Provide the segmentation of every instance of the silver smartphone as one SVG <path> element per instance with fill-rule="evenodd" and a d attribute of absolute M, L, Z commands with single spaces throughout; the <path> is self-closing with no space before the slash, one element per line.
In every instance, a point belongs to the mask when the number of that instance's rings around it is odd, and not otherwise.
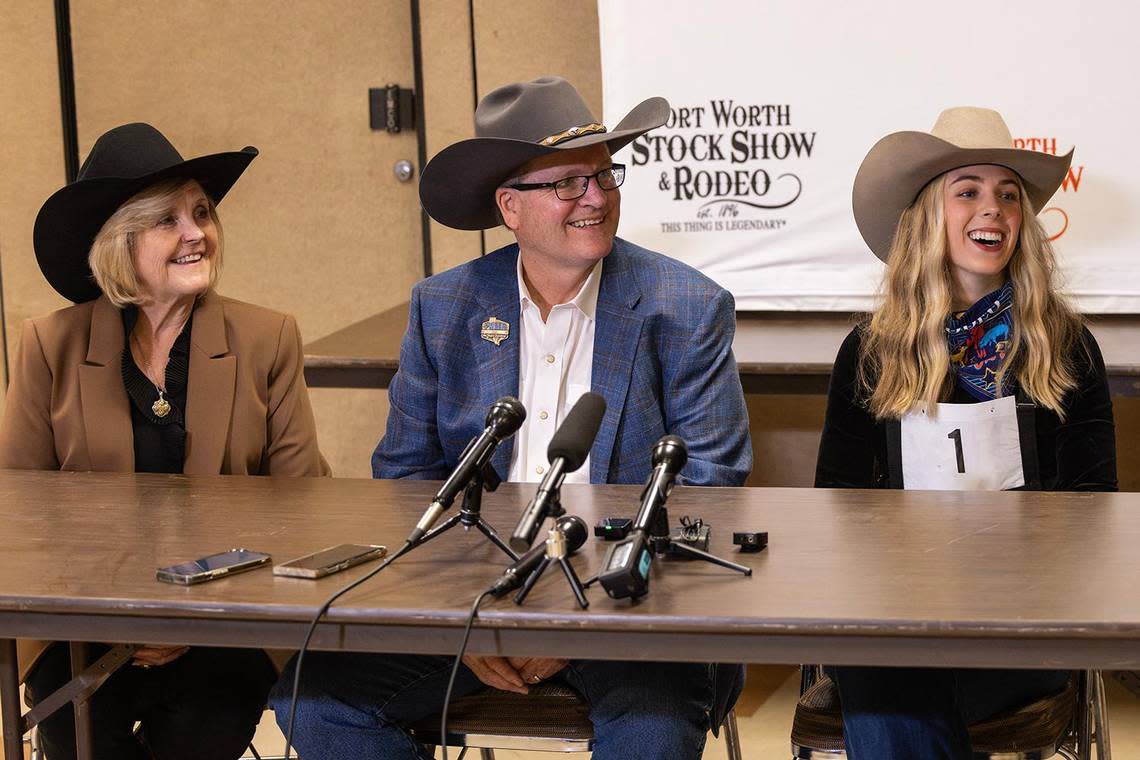
<path fill-rule="evenodd" d="M 277 575 L 314 579 L 323 577 L 371 560 L 383 557 L 386 553 L 386 546 L 372 545 L 341 544 L 276 565 L 272 571 Z"/>
<path fill-rule="evenodd" d="M 235 549 L 167 567 L 158 569 L 156 574 L 157 580 L 184 585 L 190 585 L 249 570 L 271 562 L 271 555 L 242 548 Z"/>

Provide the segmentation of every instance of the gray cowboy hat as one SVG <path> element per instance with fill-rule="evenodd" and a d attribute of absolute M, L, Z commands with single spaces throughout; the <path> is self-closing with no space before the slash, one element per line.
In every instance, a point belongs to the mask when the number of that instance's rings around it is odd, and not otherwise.
<path fill-rule="evenodd" d="M 900 216 L 929 182 L 943 173 L 962 166 L 992 164 L 1005 167 L 1019 174 L 1034 212 L 1040 212 L 1061 184 L 1071 163 L 1073 150 L 1061 157 L 1031 150 L 1014 148 L 1010 132 L 1000 114 L 993 110 L 971 107 L 957 107 L 943 110 L 931 132 L 905 131 L 887 135 L 872 147 L 857 172 L 852 195 L 854 217 L 864 240 L 877 257 L 886 262 Z"/>
<path fill-rule="evenodd" d="M 183 178 L 196 180 L 215 204 L 219 203 L 258 153 L 256 148 L 248 146 L 239 151 L 214 154 L 184 160 L 170 142 L 153 126 L 143 123 L 131 123 L 111 129 L 98 139 L 80 169 L 75 181 L 54 193 L 42 206 L 35 222 L 33 240 L 38 263 L 49 284 L 64 297 L 76 303 L 93 300 L 101 294 L 88 264 L 88 254 L 97 234 L 104 224 L 124 202 L 152 185 L 168 179 Z"/>
<path fill-rule="evenodd" d="M 492 91 L 480 101 L 475 113 L 475 138 L 460 141 L 440 151 L 424 168 L 419 188 L 422 205 L 431 217 L 448 227 L 467 230 L 487 229 L 499 225 L 493 192 L 522 165 L 543 155 L 605 143 L 612 154 L 648 131 L 664 124 L 669 116 L 669 103 L 662 97 L 649 98 L 633 108 L 610 132 L 597 120 L 574 87 L 561 77 L 547 76 L 528 82 L 510 84 Z"/>

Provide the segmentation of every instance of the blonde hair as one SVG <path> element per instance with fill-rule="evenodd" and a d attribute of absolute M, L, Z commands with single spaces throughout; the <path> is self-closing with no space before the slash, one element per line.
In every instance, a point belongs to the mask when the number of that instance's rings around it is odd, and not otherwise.
<path fill-rule="evenodd" d="M 130 304 L 138 305 L 145 301 L 145 294 L 136 272 L 134 261 L 138 233 L 151 228 L 166 215 L 188 185 L 197 184 L 195 180 L 178 178 L 152 185 L 124 202 L 104 224 L 97 234 L 89 252 L 88 262 L 97 284 L 115 306 L 122 308 Z M 222 228 L 212 200 L 206 195 L 209 213 L 217 230 L 218 244 L 211 263 L 209 290 L 214 288 L 220 275 L 222 246 Z"/>
<path fill-rule="evenodd" d="M 864 329 L 858 371 L 859 383 L 873 415 L 879 419 L 896 419 L 917 407 L 933 411 L 936 403 L 947 399 L 954 387 L 944 323 L 951 313 L 952 287 L 944 212 L 945 173 L 928 183 L 901 216 L 890 248 L 878 308 Z M 1064 417 L 1063 396 L 1077 384 L 1070 356 L 1082 328 L 1082 321 L 1056 289 L 1056 255 L 1027 198 L 1022 182 L 1017 176 L 1022 217 L 1018 243 L 1006 270 L 1014 288 L 1012 345 L 997 379 L 1000 390 L 1007 372 L 1013 372 L 1019 387 L 1035 402 Z"/>

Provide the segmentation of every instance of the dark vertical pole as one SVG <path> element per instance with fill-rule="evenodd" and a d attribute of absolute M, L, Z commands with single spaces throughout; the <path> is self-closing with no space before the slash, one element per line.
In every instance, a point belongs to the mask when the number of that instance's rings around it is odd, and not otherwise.
<path fill-rule="evenodd" d="M 468 0 L 469 6 L 470 39 L 471 57 L 471 62 L 473 89 L 473 110 L 478 107 L 479 95 L 477 54 L 475 28 L 475 15 L 474 0 Z M 479 230 L 481 255 L 486 255 L 486 236 L 484 230 Z"/>
<path fill-rule="evenodd" d="M 419 171 L 420 177 L 427 163 L 426 146 L 426 133 L 424 115 L 424 103 L 425 97 L 423 81 L 422 46 L 419 0 L 410 0 L 413 52 L 417 144 Z M 426 211 L 421 208 L 421 229 L 424 277 L 431 276 L 433 272 L 430 219 Z"/>
<path fill-rule="evenodd" d="M 0 702 L 3 712 L 3 748 L 5 758 L 23 758 L 22 736 L 23 732 L 19 695 L 17 651 L 15 639 L 2 639 L 0 643 Z"/>
<path fill-rule="evenodd" d="M 74 183 L 79 169 L 76 106 L 69 0 L 55 0 L 55 12 L 58 70 L 65 169 L 67 183 Z"/>
<path fill-rule="evenodd" d="M 2 270 L 0 270 L 0 343 L 2 347 L 4 366 L 3 380 L 6 389 L 9 383 L 10 374 L 9 365 L 10 367 L 8 348 L 6 319 L 5 312 Z"/>

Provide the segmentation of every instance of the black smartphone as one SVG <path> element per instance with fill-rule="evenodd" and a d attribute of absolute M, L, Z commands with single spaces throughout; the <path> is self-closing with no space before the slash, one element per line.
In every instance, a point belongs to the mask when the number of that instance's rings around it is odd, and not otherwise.
<path fill-rule="evenodd" d="M 157 580 L 184 585 L 191 585 L 256 568 L 271 561 L 271 555 L 242 548 L 237 548 L 156 570 Z"/>
<path fill-rule="evenodd" d="M 323 577 L 371 560 L 383 557 L 386 553 L 386 546 L 372 545 L 342 544 L 291 560 L 275 566 L 273 572 L 277 575 L 314 579 Z"/>

